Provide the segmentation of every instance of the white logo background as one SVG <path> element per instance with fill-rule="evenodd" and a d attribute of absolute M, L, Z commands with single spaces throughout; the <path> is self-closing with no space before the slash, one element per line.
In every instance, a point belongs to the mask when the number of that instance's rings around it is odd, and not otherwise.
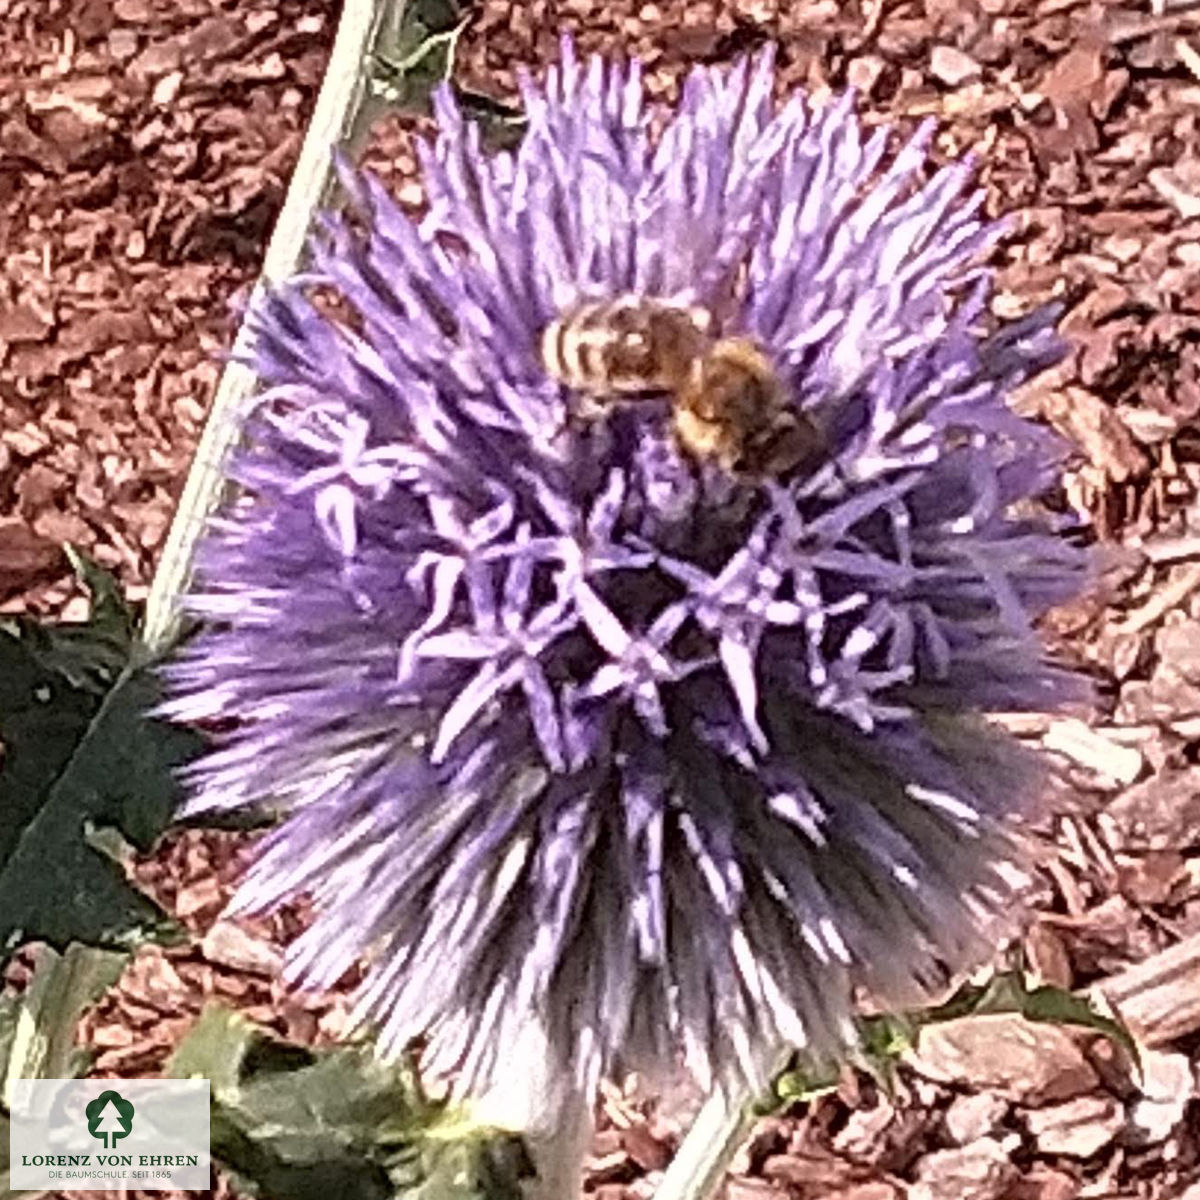
<path fill-rule="evenodd" d="M 10 1121 L 10 1186 L 15 1190 L 206 1190 L 210 1187 L 209 1086 L 208 1080 L 135 1079 L 16 1080 L 9 1080 Z M 95 1137 L 90 1131 L 86 1106 L 107 1091 L 114 1091 L 135 1107 L 131 1128 L 127 1136 L 112 1136 L 122 1131 L 116 1106 L 109 1101 Z"/>

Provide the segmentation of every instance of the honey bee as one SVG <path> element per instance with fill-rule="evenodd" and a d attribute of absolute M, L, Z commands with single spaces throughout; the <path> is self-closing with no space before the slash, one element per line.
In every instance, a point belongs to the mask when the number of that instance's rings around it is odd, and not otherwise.
<path fill-rule="evenodd" d="M 710 342 L 711 315 L 705 309 L 632 294 L 583 303 L 552 322 L 543 332 L 541 342 L 542 361 L 549 374 L 571 388 L 593 395 L 625 397 L 642 393 L 674 391 L 687 376 L 692 364 Z"/>
<path fill-rule="evenodd" d="M 778 477 L 809 459 L 821 448 L 821 437 L 813 421 L 794 406 L 770 359 L 754 341 L 743 336 L 719 339 L 692 363 L 686 378 L 674 393 L 673 426 L 679 443 L 696 458 L 712 460 L 729 473 L 754 477 Z"/>
<path fill-rule="evenodd" d="M 773 363 L 759 345 L 747 337 L 715 337 L 712 315 L 705 309 L 632 294 L 583 304 L 556 319 L 544 330 L 541 341 L 542 361 L 549 375 L 596 401 L 606 397 L 620 401 L 639 395 L 662 393 L 670 398 L 674 433 L 680 446 L 696 460 L 713 462 L 731 474 L 758 478 L 783 474 L 811 457 L 822 445 L 816 425 L 793 405 Z"/>

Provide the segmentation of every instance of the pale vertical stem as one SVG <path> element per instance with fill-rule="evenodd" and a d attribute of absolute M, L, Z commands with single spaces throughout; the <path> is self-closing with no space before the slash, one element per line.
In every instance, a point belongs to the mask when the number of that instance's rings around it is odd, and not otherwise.
<path fill-rule="evenodd" d="M 267 249 L 254 297 L 265 284 L 276 283 L 297 272 L 314 213 L 328 200 L 333 180 L 332 152 L 360 127 L 359 115 L 368 100 L 370 57 L 387 16 L 393 25 L 399 21 L 405 0 L 345 0 L 329 63 L 289 188 Z M 239 436 L 244 409 L 257 384 L 253 371 L 233 361 L 224 369 L 161 555 L 147 601 L 142 640 L 152 654 L 166 648 L 178 623 L 178 603 L 191 575 L 195 547 L 206 520 L 223 495 L 226 459 Z M 244 324 L 235 341 L 234 356 L 244 355 L 249 347 Z"/>
<path fill-rule="evenodd" d="M 525 1185 L 525 1200 L 576 1200 L 582 1193 L 583 1164 L 594 1129 L 594 1090 L 564 1079 L 543 1026 L 532 1020 L 503 1052 L 493 1075 L 495 1084 L 470 1106 L 474 1122 L 518 1133 L 523 1137 L 538 1175 Z"/>
<path fill-rule="evenodd" d="M 735 1154 L 749 1133 L 754 1121 L 751 1108 L 755 1095 L 748 1089 L 738 1092 L 714 1092 L 699 1111 L 655 1193 L 655 1200 L 707 1200 L 715 1196 Z"/>
<path fill-rule="evenodd" d="M 574 1200 L 582 1195 L 583 1165 L 594 1129 L 592 1100 L 575 1091 L 563 1103 L 556 1114 L 557 1128 L 551 1133 L 529 1128 L 521 1131 L 538 1175 L 525 1185 L 526 1200 Z"/>

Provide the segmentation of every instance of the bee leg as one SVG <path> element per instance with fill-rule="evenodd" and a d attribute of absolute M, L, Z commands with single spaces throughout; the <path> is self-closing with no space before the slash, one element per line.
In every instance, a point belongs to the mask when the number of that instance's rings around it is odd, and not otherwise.
<path fill-rule="evenodd" d="M 702 460 L 716 459 L 726 466 L 730 456 L 727 433 L 724 426 L 716 422 L 706 420 L 691 409 L 677 405 L 672 411 L 673 424 L 677 440 L 681 447 L 694 458 Z"/>
<path fill-rule="evenodd" d="M 581 391 L 574 394 L 571 415 L 581 421 L 588 422 L 594 422 L 604 418 L 612 406 L 611 402 L 605 402 L 596 394 L 585 391 Z"/>
<path fill-rule="evenodd" d="M 823 447 L 823 440 L 815 424 L 803 414 L 789 414 L 785 427 L 775 429 L 770 445 L 764 448 L 767 453 L 766 471 L 771 474 L 778 474 L 809 463 L 820 453 Z"/>

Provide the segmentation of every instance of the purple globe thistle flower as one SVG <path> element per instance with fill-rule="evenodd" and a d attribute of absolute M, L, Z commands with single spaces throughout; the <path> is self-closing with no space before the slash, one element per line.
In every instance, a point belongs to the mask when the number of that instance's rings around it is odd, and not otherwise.
<path fill-rule="evenodd" d="M 986 952 L 986 924 L 1012 902 L 1014 851 L 1005 823 L 1035 796 L 1037 773 L 1025 754 L 972 714 L 1053 706 L 1080 694 L 1076 680 L 1046 662 L 1030 620 L 1080 589 L 1085 559 L 1023 504 L 1055 481 L 1062 447 L 1005 408 L 1004 393 L 1061 354 L 1049 311 L 985 334 L 990 277 L 978 262 L 997 237 L 962 161 L 928 174 L 928 125 L 889 159 L 886 130 L 866 136 L 847 98 L 817 110 L 799 96 L 775 111 L 772 55 L 688 76 L 677 115 L 655 134 L 637 67 L 578 62 L 568 43 L 544 86 L 522 83 L 529 130 L 516 153 L 487 156 L 445 91 L 435 99 L 440 134 L 422 157 L 429 209 L 419 222 L 402 214 L 373 179 L 345 171 L 352 210 L 324 220 L 309 275 L 273 292 L 255 311 L 255 368 L 268 383 L 230 470 L 244 498 L 210 526 L 187 605 L 207 623 L 168 669 L 174 717 L 235 724 L 193 772 L 193 811 L 264 805 L 284 813 L 241 889 L 240 906 L 260 910 L 307 891 L 319 914 L 289 960 L 295 978 L 326 986 L 367 955 L 360 1013 L 378 1023 L 385 1051 L 427 1033 L 429 1061 L 480 1087 L 532 1016 L 545 1027 L 562 1070 L 583 1087 L 618 1061 L 647 1067 L 681 1053 L 699 1080 L 759 1080 L 782 1043 L 829 1055 L 847 1044 L 855 987 L 894 1003 Z M 668 396 L 588 412 L 539 360 L 540 332 L 573 302 L 633 292 L 709 308 L 725 333 L 754 338 L 823 440 L 823 453 L 771 479 L 745 479 L 693 458 L 673 440 Z M 325 316 L 305 295 L 314 280 L 338 290 L 354 317 Z"/>

